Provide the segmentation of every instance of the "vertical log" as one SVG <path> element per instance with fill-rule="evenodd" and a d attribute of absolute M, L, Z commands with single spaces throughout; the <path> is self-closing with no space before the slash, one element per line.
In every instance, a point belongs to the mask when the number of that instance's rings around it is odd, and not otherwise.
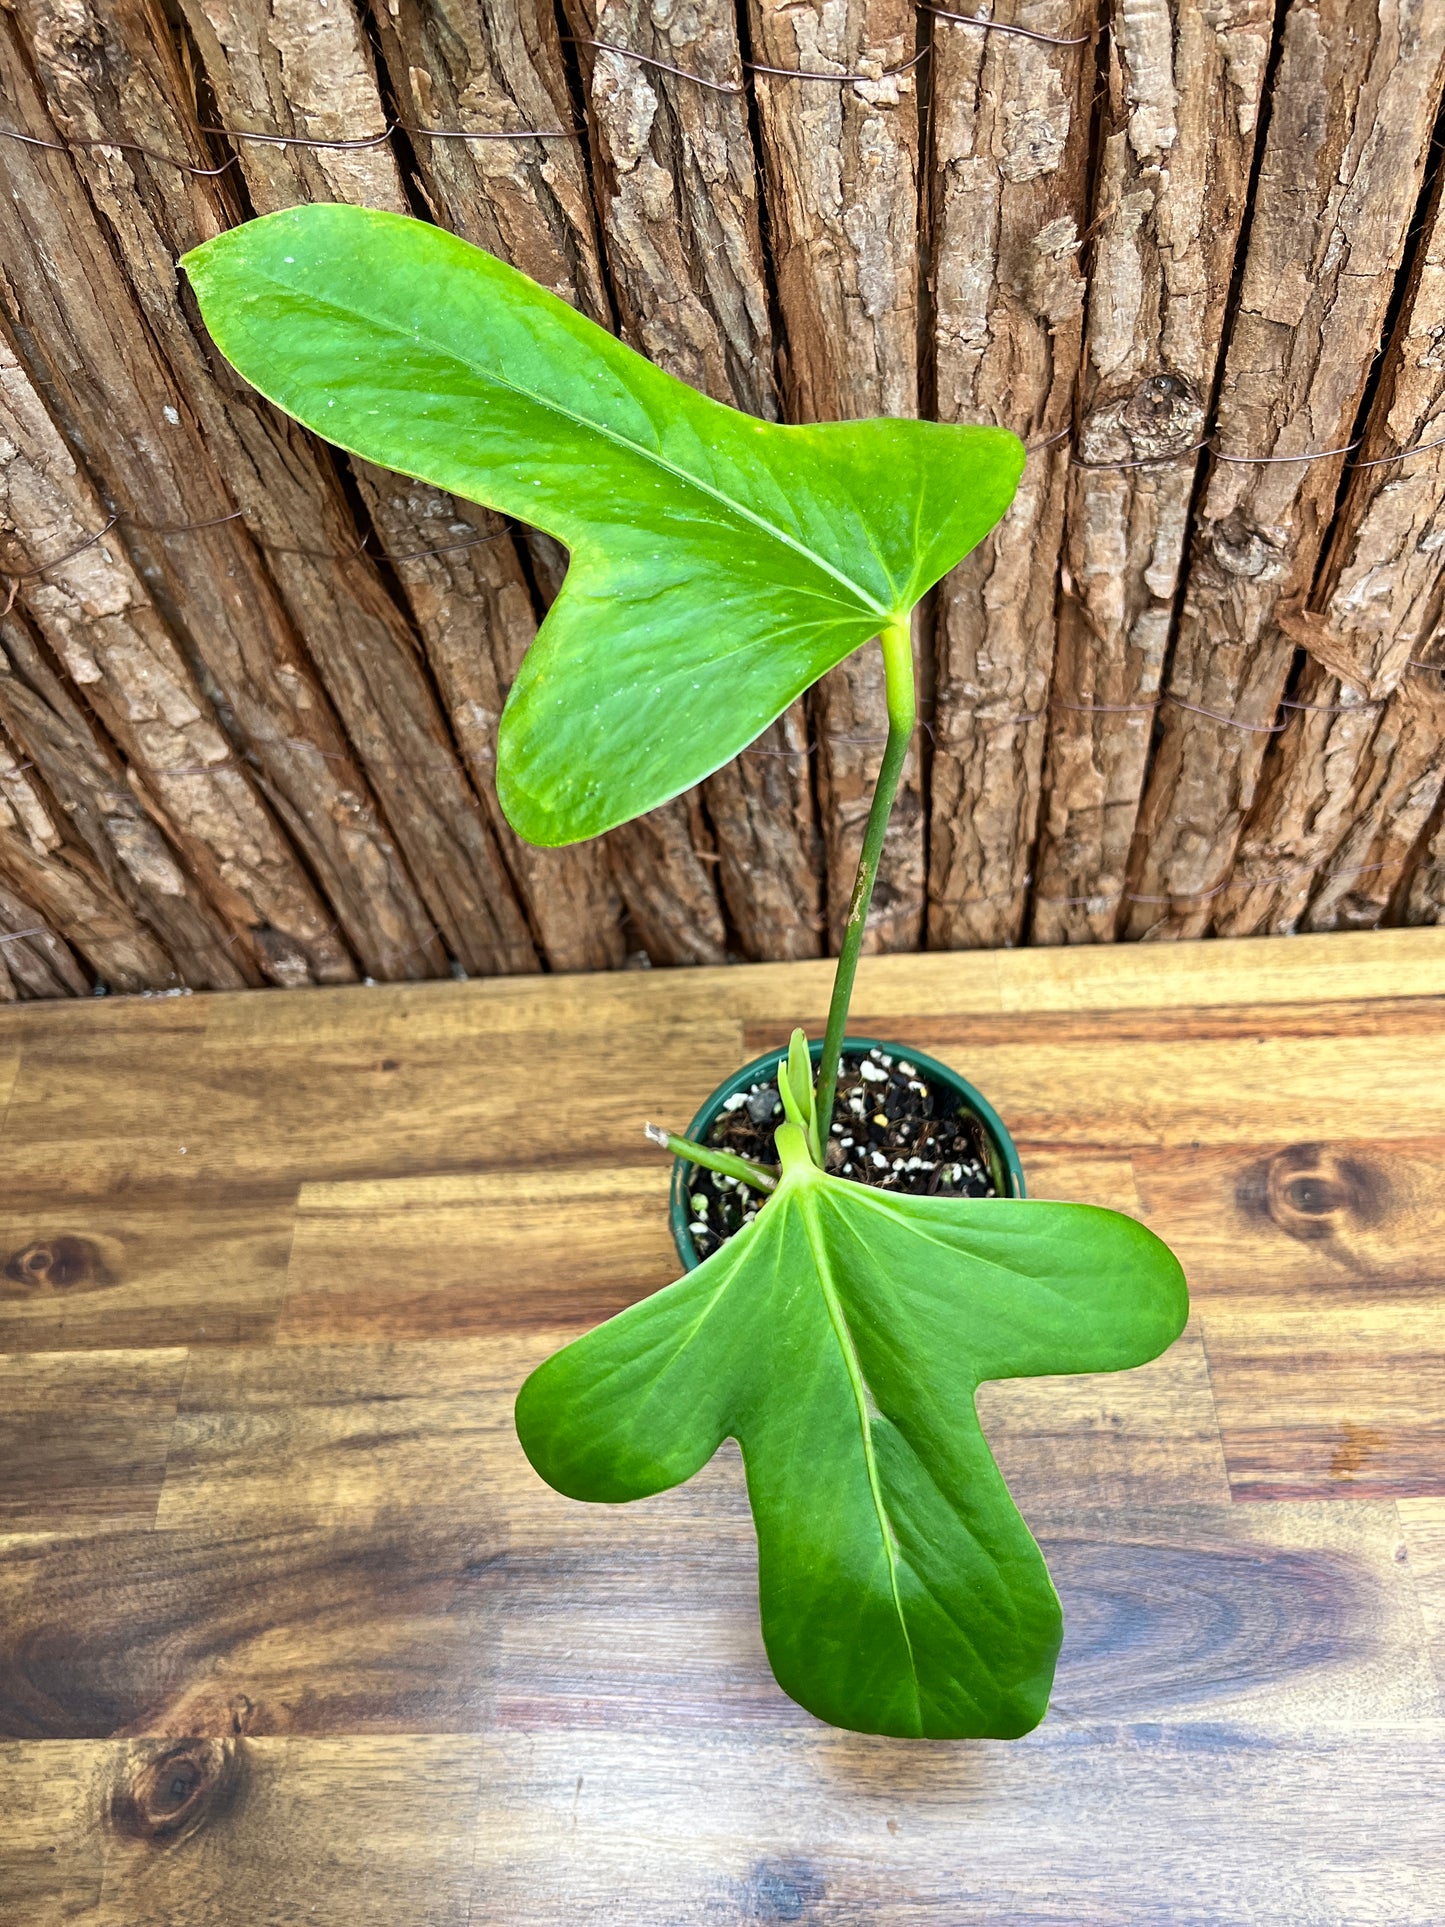
<path fill-rule="evenodd" d="M 784 394 L 792 420 L 818 420 L 918 413 L 918 75 L 914 0 L 748 0 L 752 58 L 755 64 L 830 77 L 806 81 L 758 71 L 753 77 L 763 152 L 768 218 L 784 344 L 781 355 Z M 841 938 L 887 726 L 880 652 L 871 643 L 825 677 L 813 696 L 830 938 L 835 949 Z M 916 749 L 910 752 L 889 830 L 865 941 L 867 949 L 912 948 L 921 939 L 924 903 L 924 828 L 920 772 Z"/>
<path fill-rule="evenodd" d="M 735 11 L 721 0 L 665 12 L 641 0 L 564 0 L 586 88 L 603 236 L 623 333 L 642 353 L 697 389 L 757 415 L 776 420 L 778 409 L 754 175 Z M 619 47 L 650 57 L 646 62 L 630 58 Z"/>
<path fill-rule="evenodd" d="M 931 178 L 937 414 L 944 422 L 993 422 L 1043 446 L 1030 455 L 1018 494 L 1002 524 L 941 586 L 937 605 L 935 738 L 932 770 L 928 942 L 937 949 L 1017 942 L 1023 927 L 1039 797 L 1069 447 L 1055 436 L 1069 424 L 1082 335 L 1083 284 L 1080 259 L 1086 202 L 1094 57 L 1089 45 L 1062 46 L 938 21 L 933 36 L 934 125 Z M 994 19 L 1066 40 L 1090 35 L 1093 0 L 1004 0 Z"/>
<path fill-rule="evenodd" d="M 60 875 L 45 894 L 31 866 L 14 874 L 24 895 L 42 895 L 47 914 L 90 962 L 103 982 L 117 989 L 236 988 L 258 980 L 187 870 L 185 842 L 163 835 L 164 817 L 139 784 L 129 782 L 119 759 L 48 662 L 29 625 L 14 613 L 0 621 L 0 723 L 55 805 L 20 816 L 30 846 L 53 869 L 58 865 L 76 878 L 73 892 Z M 143 633 L 134 644 L 123 626 L 106 618 L 106 641 L 147 668 Z"/>
<path fill-rule="evenodd" d="M 1303 881 L 1311 897 L 1299 923 L 1309 931 L 1372 928 L 1380 922 L 1399 887 L 1409 861 L 1440 800 L 1445 779 L 1445 692 L 1412 677 L 1394 692 L 1367 733 L 1368 749 L 1360 755 L 1348 741 L 1344 753 L 1353 764 L 1353 810 L 1323 869 L 1315 869 Z"/>
<path fill-rule="evenodd" d="M 1045 943 L 1109 940 L 1118 923 L 1188 532 L 1188 512 L 1200 457 L 1189 452 L 1205 434 L 1250 175 L 1273 16 L 1272 0 L 1238 0 L 1207 11 L 1190 0 L 1112 0 L 1108 43 L 1106 121 L 1094 191 L 1095 217 L 1077 437 L 1069 476 L 1063 578 L 1044 781 L 1046 803 L 1036 861 L 1032 937 Z"/>
<path fill-rule="evenodd" d="M 21 998 L 48 998 L 86 994 L 89 988 L 82 971 L 64 943 L 45 922 L 40 911 L 0 880 L 0 1003 L 17 1001 Z M 5 801 L 0 794 L 0 879 L 4 878 L 4 847 L 10 839 Z M 0 782 L 3 782 L 3 748 L 0 748 Z"/>
<path fill-rule="evenodd" d="M 363 462 L 353 462 L 358 483 L 427 646 L 428 658 L 457 744 L 550 967 L 560 971 L 601 970 L 623 962 L 621 911 L 607 868 L 591 848 L 540 849 L 523 842 L 504 819 L 496 792 L 497 729 L 506 695 L 537 630 L 532 601 L 508 528 L 485 510 L 418 483 L 404 484 Z"/>
<path fill-rule="evenodd" d="M 1298 460 L 1343 445 L 1351 435 L 1419 193 L 1445 69 L 1445 11 L 1432 0 L 1292 0 L 1286 18 L 1237 313 L 1234 317 L 1218 414 L 1217 448 L 1194 535 L 1180 628 L 1161 712 L 1161 735 L 1144 805 L 1126 932 L 1131 938 L 1199 935 L 1210 925 L 1217 885 L 1228 876 L 1293 656 L 1294 642 L 1278 615 L 1308 592 L 1329 526 L 1344 457 Z"/>
<path fill-rule="evenodd" d="M 350 967 L 322 906 L 227 736 L 115 534 L 92 540 L 108 519 L 87 477 L 81 473 L 5 340 L 0 338 L 0 529 L 0 566 L 17 577 L 21 603 L 126 758 L 131 785 L 149 813 L 156 815 L 216 914 L 191 904 L 193 955 L 188 967 L 214 988 L 262 980 L 262 972 L 281 984 L 350 977 Z M 177 895 L 174 860 L 165 855 L 163 894 Z"/>
<path fill-rule="evenodd" d="M 415 0 L 372 0 L 372 11 L 396 94 L 410 123 L 496 130 L 570 126 L 573 117 L 554 12 L 543 0 L 482 0 L 480 7 L 425 9 Z M 581 141 L 427 141 L 416 143 L 422 182 L 439 220 L 509 261 L 607 327 L 612 317 Z M 648 292 L 637 261 L 613 262 L 614 271 L 632 269 L 621 300 L 632 340 L 685 378 L 696 379 L 704 363 L 727 376 L 726 333 L 708 306 L 709 281 L 691 258 L 668 171 L 683 163 L 670 107 L 662 122 L 671 144 L 663 170 L 650 145 L 657 135 L 658 98 L 649 92 L 650 115 L 631 131 L 656 207 L 631 195 L 629 241 L 641 253 L 660 230 L 667 237 L 658 264 L 674 276 Z M 702 864 L 691 842 L 696 805 L 679 798 L 645 829 L 625 828 L 573 859 L 599 867 L 593 890 L 605 889 L 600 867 L 607 864 L 638 931 L 646 929 L 648 954 L 658 963 L 722 962 L 728 951 L 713 869 Z M 559 589 L 566 556 L 547 537 L 529 538 L 534 573 L 546 601 Z M 713 155 L 725 193 L 714 227 L 737 228 L 736 153 L 726 137 Z M 744 875 L 733 908 L 745 944 L 760 919 L 749 914 L 758 892 Z M 706 350 L 678 366 L 661 350 L 677 350 L 682 337 L 702 341 Z M 725 805 L 740 783 L 731 772 L 713 780 Z M 606 99 L 599 124 L 594 86 L 594 129 L 609 122 Z M 591 17 L 578 13 L 579 32 L 587 33 Z M 613 28 L 622 45 L 632 24 Z M 705 130 L 716 144 L 720 129 L 710 121 Z M 725 286 L 722 265 L 707 270 Z M 745 254 L 735 275 L 747 274 Z"/>
<path fill-rule="evenodd" d="M 714 0 L 665 18 L 640 0 L 566 0 L 586 87 L 604 241 L 625 336 L 666 370 L 720 400 L 772 420 L 778 413 L 772 337 L 736 16 L 729 0 Z M 808 739 L 801 707 L 760 737 L 755 753 L 732 763 L 702 786 L 706 807 L 718 831 L 722 891 L 744 955 L 753 959 L 815 956 L 822 947 L 821 901 L 808 758 L 796 752 Z M 648 55 L 651 65 L 613 50 L 620 47 Z"/>
<path fill-rule="evenodd" d="M 611 313 L 596 242 L 594 215 L 582 144 L 575 131 L 553 0 L 368 0 L 392 88 L 414 149 L 420 181 L 435 218 L 462 237 L 517 266 L 574 307 L 607 324 Z M 429 138 L 421 129 L 472 131 L 483 139 Z M 536 135 L 500 138 L 520 129 L 538 130 Z M 565 139 L 546 138 L 556 130 L 569 130 Z"/>
<path fill-rule="evenodd" d="M 1432 447 L 1445 433 L 1445 200 L 1439 183 L 1361 448 L 1309 609 L 1278 616 L 1282 629 L 1308 652 L 1282 735 L 1271 748 L 1251 813 L 1242 833 L 1230 888 L 1219 899 L 1214 926 L 1222 934 L 1286 933 L 1297 928 L 1359 927 L 1378 919 L 1400 879 L 1399 867 L 1419 830 L 1417 787 L 1431 758 L 1429 730 L 1433 691 L 1409 673 L 1409 658 L 1420 656 L 1437 628 L 1445 595 L 1445 447 Z M 1380 821 L 1395 814 L 1390 795 L 1398 793 L 1404 820 L 1382 855 Z M 1358 886 L 1330 884 L 1319 875 L 1368 864 Z"/>
<path fill-rule="evenodd" d="M 1402 921 L 1408 925 L 1445 924 L 1445 810 L 1437 805 L 1436 818 L 1427 830 L 1418 862 L 1408 886 L 1402 912 Z"/>
<path fill-rule="evenodd" d="M 62 834 L 44 808 L 34 784 L 12 744 L 0 730 L 0 1001 L 13 1001 L 17 995 L 39 998 L 87 994 L 91 985 L 59 930 L 44 891 L 29 889 L 32 851 L 43 866 L 48 855 L 44 843 L 53 849 L 62 842 Z"/>
<path fill-rule="evenodd" d="M 278 430 L 258 401 L 239 401 L 227 423 L 216 421 L 216 390 L 196 344 L 186 342 L 164 276 L 149 297 L 192 404 L 230 454 L 240 442 L 247 466 L 259 460 L 256 439 L 242 420 L 267 418 L 279 452 L 291 443 L 301 458 L 301 478 L 272 505 L 271 516 L 299 510 L 301 520 L 267 550 L 304 609 L 306 644 L 390 824 L 422 903 L 417 905 L 400 863 L 391 858 L 397 900 L 410 895 L 420 923 L 391 964 L 391 975 L 435 975 L 446 963 L 438 936 L 465 968 L 484 973 L 539 967 L 525 919 L 455 753 L 405 618 L 368 562 L 356 552 L 355 528 L 304 437 Z M 209 75 L 232 125 L 328 135 L 384 125 L 354 16 L 291 4 L 230 7 L 218 0 L 213 22 L 195 5 L 188 13 L 205 36 L 217 70 Z M 374 150 L 323 150 L 238 143 L 252 198 L 262 212 L 309 198 L 311 190 L 329 186 L 328 197 L 375 198 Z M 127 40 L 106 40 L 99 66 L 123 107 L 129 71 L 146 71 L 148 108 L 175 139 L 190 140 L 175 62 L 164 59 L 165 23 L 152 0 L 128 0 L 122 11 L 90 15 L 95 36 L 112 24 Z M 166 196 L 159 169 L 135 246 L 126 237 L 139 215 L 132 199 L 120 202 L 113 229 L 134 279 L 148 286 L 146 255 L 192 245 L 232 217 L 216 196 L 201 205 L 198 189 Z M 263 514 L 269 482 L 281 482 L 272 458 L 249 490 L 249 508 Z M 332 578 L 294 565 L 318 562 L 336 567 Z M 223 389 L 238 398 L 242 385 L 223 375 Z M 72 93 L 66 107 L 78 115 L 82 106 Z M 61 58 L 51 56 L 59 87 Z M 37 9 L 55 0 L 28 0 Z"/>

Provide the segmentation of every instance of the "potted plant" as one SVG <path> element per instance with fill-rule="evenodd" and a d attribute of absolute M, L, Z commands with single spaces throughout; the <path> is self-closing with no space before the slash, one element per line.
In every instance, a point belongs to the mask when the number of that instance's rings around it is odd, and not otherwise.
<path fill-rule="evenodd" d="M 1013 497 L 1023 449 L 1007 431 L 896 419 L 786 427 L 755 420 L 689 390 L 505 264 L 433 226 L 389 214 L 324 204 L 273 214 L 217 237 L 184 259 L 210 333 L 238 370 L 284 410 L 342 447 L 545 529 L 571 551 L 567 578 L 511 690 L 499 731 L 498 793 L 518 833 L 544 846 L 591 838 L 687 789 L 734 756 L 833 664 L 877 637 L 885 661 L 889 727 L 823 1040 L 794 1039 L 769 1079 L 757 1066 L 694 1127 L 700 1137 L 740 1110 L 772 1139 L 772 1155 L 653 1132 L 679 1159 L 688 1212 L 704 1178 L 752 1198 L 732 1224 L 693 1214 L 683 1228 L 710 1253 L 694 1269 L 548 1359 L 520 1389 L 515 1420 L 526 1455 L 555 1489 L 578 1500 L 629 1501 L 686 1481 L 732 1436 L 741 1445 L 759 1545 L 762 1628 L 776 1679 L 802 1705 L 839 1726 L 906 1737 L 1019 1736 L 1044 1715 L 1062 1633 L 1061 1609 L 1044 1562 L 995 1465 L 974 1412 L 984 1379 L 1121 1369 L 1153 1359 L 1180 1333 L 1188 1311 L 1183 1272 L 1165 1246 L 1134 1219 L 1090 1206 L 1026 1200 L 1008 1135 L 973 1093 L 940 1094 L 947 1071 L 867 1041 L 844 1053 L 849 998 L 888 817 L 915 719 L 910 613 L 917 600 L 988 532 Z M 890 1140 L 882 1166 L 849 1125 L 886 1086 L 878 1121 L 975 1134 L 937 1181 L 938 1161 Z"/>

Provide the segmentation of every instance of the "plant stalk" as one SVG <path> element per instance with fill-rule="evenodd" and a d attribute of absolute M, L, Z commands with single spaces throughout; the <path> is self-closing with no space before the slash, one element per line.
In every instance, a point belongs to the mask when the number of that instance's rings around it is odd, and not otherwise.
<path fill-rule="evenodd" d="M 765 1192 L 775 1190 L 779 1178 L 779 1167 L 757 1165 L 733 1153 L 678 1136 L 648 1123 L 644 1131 L 649 1140 L 681 1160 L 706 1167 Z"/>
<path fill-rule="evenodd" d="M 890 816 L 916 722 L 916 708 L 910 615 L 894 618 L 878 635 L 883 654 L 888 722 L 886 745 L 870 809 L 848 918 L 838 960 L 817 1080 L 811 1132 L 816 1162 L 823 1164 L 835 1100 L 840 1056 L 859 955 Z"/>

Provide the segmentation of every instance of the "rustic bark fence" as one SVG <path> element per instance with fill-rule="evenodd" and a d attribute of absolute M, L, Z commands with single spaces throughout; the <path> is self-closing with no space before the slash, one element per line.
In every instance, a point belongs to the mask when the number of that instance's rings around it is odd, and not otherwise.
<path fill-rule="evenodd" d="M 408 977 L 819 955 L 841 922 L 885 725 L 877 651 L 863 651 L 699 791 L 590 847 L 539 853 L 511 835 L 493 788 L 497 716 L 564 560 L 546 539 L 325 449 L 265 406 L 219 362 L 173 262 L 240 218 L 310 200 L 350 200 L 435 220 L 510 260 L 687 380 L 743 408 L 784 420 L 917 413 L 1010 426 L 1032 449 L 1009 519 L 932 597 L 918 640 L 928 717 L 904 783 L 877 892 L 876 945 L 954 947 L 1319 930 L 1444 919 L 1445 225 L 1438 146 L 1445 78 L 1445 6 L 1433 0 L 1071 0 L 468 0 L 0 0 L 0 998 Z"/>

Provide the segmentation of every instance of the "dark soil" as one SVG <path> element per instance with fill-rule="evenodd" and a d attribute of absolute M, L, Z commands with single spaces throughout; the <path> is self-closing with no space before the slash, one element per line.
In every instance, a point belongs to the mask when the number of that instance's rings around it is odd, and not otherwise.
<path fill-rule="evenodd" d="M 833 1174 L 881 1189 L 934 1196 L 977 1198 L 999 1196 L 1003 1175 L 983 1125 L 952 1091 L 922 1074 L 907 1056 L 874 1049 L 864 1054 L 843 1054 L 825 1166 Z M 766 1195 L 739 1181 L 696 1165 L 687 1168 L 691 1236 L 699 1257 L 707 1257 L 755 1216 Z M 784 1116 L 775 1076 L 731 1097 L 708 1133 L 706 1142 L 761 1164 L 776 1164 L 774 1132 Z"/>

